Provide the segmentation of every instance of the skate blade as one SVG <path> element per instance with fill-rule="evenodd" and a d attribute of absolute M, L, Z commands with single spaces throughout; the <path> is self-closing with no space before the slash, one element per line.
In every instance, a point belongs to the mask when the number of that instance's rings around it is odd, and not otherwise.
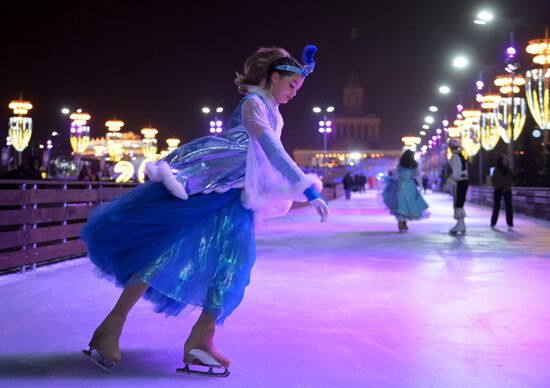
<path fill-rule="evenodd" d="M 184 364 L 186 365 L 182 368 L 175 369 L 177 373 L 187 374 L 191 375 L 207 377 L 225 377 L 229 376 L 230 372 L 228 368 L 222 367 L 224 370 L 223 372 L 214 372 L 214 368 L 220 369 L 220 366 L 212 366 L 204 365 L 204 369 L 205 368 L 209 369 L 206 371 L 195 369 L 191 369 L 189 364 Z"/>
<path fill-rule="evenodd" d="M 82 350 L 82 352 L 86 355 L 89 360 L 102 369 L 106 371 L 112 371 L 112 370 L 117 364 L 111 361 L 104 357 L 98 352 L 94 349 L 92 348 L 87 349 L 89 350 Z"/>

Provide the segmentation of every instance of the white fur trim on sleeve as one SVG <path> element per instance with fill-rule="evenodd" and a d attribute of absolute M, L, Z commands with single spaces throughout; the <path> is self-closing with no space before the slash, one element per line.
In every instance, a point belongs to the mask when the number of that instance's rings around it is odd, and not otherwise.
<path fill-rule="evenodd" d="M 178 181 L 167 163 L 163 161 L 156 163 L 153 162 L 147 163 L 145 169 L 147 174 L 151 181 L 160 182 L 167 188 L 169 192 L 175 196 L 184 200 L 188 199 L 188 196 L 183 186 Z"/>
<path fill-rule="evenodd" d="M 307 173 L 301 181 L 294 186 L 296 191 L 297 191 L 295 195 L 294 200 L 299 202 L 303 202 L 308 201 L 303 192 L 307 189 L 313 186 L 320 194 L 323 188 L 323 184 L 321 180 L 317 175 L 312 173 Z"/>

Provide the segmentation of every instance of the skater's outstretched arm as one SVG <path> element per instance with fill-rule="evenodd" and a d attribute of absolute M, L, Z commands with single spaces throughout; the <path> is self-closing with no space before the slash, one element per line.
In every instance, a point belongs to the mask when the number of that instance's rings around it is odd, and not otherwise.
<path fill-rule="evenodd" d="M 329 211 L 327 203 L 319 193 L 322 188 L 322 183 L 318 178 L 311 175 L 306 175 L 296 164 L 288 154 L 285 149 L 276 133 L 273 129 L 268 118 L 267 107 L 259 98 L 251 98 L 243 103 L 242 110 L 243 124 L 251 137 L 257 141 L 269 162 L 297 191 L 304 194 L 311 205 L 315 207 L 323 223 L 328 219 Z"/>

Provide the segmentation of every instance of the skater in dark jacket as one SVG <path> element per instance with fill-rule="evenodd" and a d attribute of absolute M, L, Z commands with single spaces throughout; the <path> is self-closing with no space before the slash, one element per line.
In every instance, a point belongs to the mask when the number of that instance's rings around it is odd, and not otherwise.
<path fill-rule="evenodd" d="M 513 227 L 512 189 L 512 185 L 514 180 L 514 176 L 513 172 L 509 166 L 509 159 L 505 156 L 500 156 L 497 161 L 497 165 L 492 175 L 491 180 L 494 190 L 494 195 L 493 210 L 491 220 L 491 227 L 495 227 L 498 220 L 501 203 L 501 199 L 504 198 L 506 213 L 506 221 L 509 228 Z"/>

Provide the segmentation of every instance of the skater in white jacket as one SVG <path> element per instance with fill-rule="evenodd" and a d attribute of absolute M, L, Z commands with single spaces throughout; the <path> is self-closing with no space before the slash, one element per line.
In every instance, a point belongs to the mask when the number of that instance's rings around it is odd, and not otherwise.
<path fill-rule="evenodd" d="M 449 147 L 452 151 L 452 155 L 449 164 L 452 172 L 447 181 L 447 183 L 451 188 L 453 196 L 454 218 L 457 221 L 455 226 L 449 230 L 449 233 L 455 235 L 460 233 L 465 235 L 466 229 L 464 220 L 466 216 L 464 209 L 464 204 L 469 183 L 468 174 L 468 164 L 461 152 L 461 143 L 459 139 L 455 138 L 450 138 L 448 142 Z"/>

